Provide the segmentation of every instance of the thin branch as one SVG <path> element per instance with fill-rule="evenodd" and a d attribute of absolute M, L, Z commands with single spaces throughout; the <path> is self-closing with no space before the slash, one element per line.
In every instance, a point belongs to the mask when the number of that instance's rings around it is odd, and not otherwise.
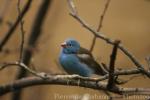
<path fill-rule="evenodd" d="M 119 69 L 121 68 L 115 70 L 116 75 L 127 75 L 136 74 L 140 74 L 142 72 L 136 68 L 128 69 L 130 68 L 126 69 Z M 109 72 L 109 69 L 106 64 L 102 63 L 102 65 L 105 69 L 106 70 Z M 127 67 L 126 66 L 126 68 L 127 68 Z"/>
<path fill-rule="evenodd" d="M 48 74 L 41 72 L 40 73 L 35 71 L 31 69 L 26 65 L 24 63 L 16 62 L 8 62 L 10 63 L 5 63 L 0 65 L 0 70 L 2 70 L 8 67 L 16 66 L 20 67 L 24 69 L 28 72 L 34 75 L 35 76 L 39 77 L 43 79 L 47 79 Z M 89 81 L 96 81 L 94 82 L 102 81 L 106 79 L 107 79 L 108 75 L 102 76 L 98 78 L 97 78 L 83 77 L 78 75 L 71 75 L 72 78 L 74 76 L 74 78 L 78 78 Z M 69 77 L 69 75 L 65 75 L 68 77 Z"/>
<path fill-rule="evenodd" d="M 101 32 L 99 31 L 101 30 L 104 18 L 109 6 L 111 0 L 107 0 L 106 4 L 105 5 L 104 9 L 100 17 L 99 24 L 97 30 L 97 32 Z"/>
<path fill-rule="evenodd" d="M 24 50 L 23 55 L 24 53 L 23 57 L 23 61 L 22 62 L 27 65 L 29 65 L 30 61 L 30 60 L 32 57 L 32 52 L 35 47 L 40 35 L 42 34 L 41 32 L 43 23 L 47 12 L 49 6 L 51 2 L 51 0 L 44 0 L 40 7 L 38 12 L 37 15 L 37 16 L 34 21 L 33 27 L 31 31 L 31 33 L 29 37 L 28 43 L 27 44 L 27 48 Z M 25 70 L 21 69 L 23 70 L 19 70 L 22 71 L 18 73 L 20 74 L 16 77 L 21 78 L 27 75 L 24 74 L 26 73 Z"/>
<path fill-rule="evenodd" d="M 42 73 L 40 74 L 31 69 L 23 63 L 19 62 L 15 62 L 9 63 L 11 62 L 7 63 L 4 63 L 4 64 L 0 66 L 0 70 L 1 70 L 7 67 L 16 66 L 20 67 L 24 69 L 34 75 L 41 78 L 45 79 L 46 77 L 45 76 L 47 75 L 43 75 L 42 77 Z"/>
<path fill-rule="evenodd" d="M 34 21 L 33 24 L 32 31 L 31 29 L 31 34 L 29 35 L 29 39 L 27 45 L 27 49 L 25 49 L 23 53 L 23 57 L 22 62 L 28 66 L 32 57 L 34 48 L 36 47 L 37 42 L 39 38 L 42 33 L 41 30 L 42 32 L 42 26 L 44 22 L 50 3 L 51 5 L 52 0 L 44 0 L 40 6 Z M 22 67 L 17 74 L 16 79 L 19 79 L 24 77 L 28 75 L 27 74 L 26 69 L 25 71 Z M 13 100 L 20 100 L 21 94 L 21 90 L 17 91 L 16 91 L 13 96 Z"/>
<path fill-rule="evenodd" d="M 92 43 L 90 48 L 90 52 L 92 52 L 96 43 L 97 36 L 96 38 L 95 34 L 92 40 Z"/>
<path fill-rule="evenodd" d="M 47 74 L 46 74 L 42 72 L 43 73 L 38 73 L 35 71 L 31 69 L 29 69 L 31 68 L 22 63 L 18 62 L 10 62 L 8 63 L 1 64 L 0 69 L 1 70 L 8 67 L 15 66 L 21 67 L 27 71 L 28 72 L 38 77 L 45 79 L 47 79 Z M 129 75 L 140 74 L 140 71 L 136 69 L 129 69 L 127 70 L 123 69 L 121 70 L 117 70 L 114 72 L 114 76 L 125 75 Z M 96 81 L 97 82 L 105 80 L 109 78 L 109 75 L 107 74 L 104 76 L 102 76 L 98 78 L 94 78 L 86 77 L 87 78 L 80 76 L 75 76 L 78 78 L 84 79 L 90 81 Z M 121 82 L 121 80 L 118 84 L 117 82 L 118 85 L 126 83 L 130 80 L 132 79 L 129 79 L 129 80 Z M 133 77 L 135 77 L 134 75 Z"/>
<path fill-rule="evenodd" d="M 47 74 L 42 72 L 43 73 L 39 73 L 29 68 L 29 67 L 22 63 L 18 62 L 11 62 L 7 63 L 1 64 L 0 69 L 1 70 L 8 67 L 15 66 L 21 67 L 30 73 L 34 75 L 43 79 L 47 79 Z M 131 69 L 125 70 L 126 69 L 122 70 L 115 71 L 114 76 L 125 75 L 129 75 L 140 74 L 140 71 L 136 69 Z M 78 78 L 85 80 L 97 82 L 105 80 L 109 78 L 108 76 L 110 75 L 106 74 L 105 76 L 100 76 L 102 77 L 96 78 L 84 77 L 76 75 L 75 77 Z M 127 83 L 127 81 L 125 81 L 122 83 Z M 119 83 L 118 83 L 116 84 L 121 84 Z"/>
<path fill-rule="evenodd" d="M 76 6 L 75 6 L 73 1 L 71 0 L 66 0 L 68 1 L 68 5 L 70 9 L 69 8 L 70 12 L 72 12 L 73 15 L 78 15 L 78 13 L 76 9 Z"/>
<path fill-rule="evenodd" d="M 141 71 L 137 69 L 124 69 L 120 70 L 116 70 L 115 73 L 116 76 L 121 75 L 130 75 L 137 74 L 141 74 Z"/>
<path fill-rule="evenodd" d="M 97 32 L 99 32 L 101 30 L 104 18 L 107 10 L 109 6 L 111 0 L 107 0 L 106 4 L 105 5 L 104 9 L 100 17 L 99 24 L 98 25 Z M 91 53 L 93 51 L 96 41 L 96 37 L 97 39 L 96 35 L 94 35 L 91 46 L 90 51 Z"/>
<path fill-rule="evenodd" d="M 115 75 L 114 77 L 115 67 L 115 62 L 117 54 L 118 44 L 119 46 L 120 41 L 116 40 L 115 43 L 112 53 L 110 57 L 109 71 L 109 78 L 107 87 L 110 91 L 115 85 L 115 81 L 114 79 Z"/>
<path fill-rule="evenodd" d="M 17 19 L 20 19 L 20 26 L 21 34 L 21 38 L 20 51 L 20 56 L 19 61 L 21 64 L 22 60 L 23 53 L 24 43 L 24 35 L 25 33 L 23 24 L 24 24 L 23 18 L 20 18 L 21 16 L 20 17 L 21 13 L 20 4 L 20 0 L 18 0 L 17 8 L 18 10 L 18 16 L 19 18 Z"/>
<path fill-rule="evenodd" d="M 20 17 L 18 17 L 13 25 L 8 31 L 9 32 L 5 33 L 6 35 L 2 40 L 0 43 L 0 52 L 1 52 L 4 46 L 8 41 L 17 27 L 20 21 L 25 15 L 29 9 L 31 5 L 32 0 L 28 0 L 28 1 L 24 8 L 23 7 L 23 11 L 20 13 Z"/>
<path fill-rule="evenodd" d="M 27 87 L 39 85 L 64 85 L 77 86 L 89 88 L 94 89 L 99 91 L 100 90 L 104 90 L 108 91 L 107 88 L 107 84 L 104 82 L 98 82 L 98 83 L 96 82 L 84 80 L 77 78 L 73 77 L 75 76 L 68 75 L 68 78 L 67 75 L 58 75 L 52 76 L 50 74 L 46 80 L 44 80 L 38 77 L 29 77 L 18 80 L 17 80 L 13 83 L 8 84 L 4 85 L 1 85 L 0 88 L 0 96 L 1 96 L 10 92 L 14 92 L 14 91 L 22 89 Z M 138 93 L 142 93 L 144 95 L 150 95 L 150 88 L 129 88 L 118 87 L 114 88 L 111 92 L 116 93 L 122 95 L 132 94 L 133 92 L 133 96 L 134 95 Z M 80 80 L 80 83 L 77 81 Z"/>
<path fill-rule="evenodd" d="M 84 20 L 80 18 L 81 17 L 77 15 L 73 12 L 70 12 L 70 15 L 78 21 L 82 26 L 88 30 L 94 35 L 98 38 L 99 38 L 105 41 L 109 44 L 114 45 L 115 43 L 115 41 L 107 37 L 103 34 L 100 32 L 98 32 L 91 28 Z M 120 44 L 118 47 L 126 56 L 130 59 L 141 72 L 146 75 L 150 78 L 150 72 L 149 72 L 145 70 L 143 65 L 141 64 L 140 63 L 135 57 L 134 55 L 129 52 L 125 47 L 124 49 L 124 46 Z M 77 10 L 72 6 L 71 6 L 70 10 L 71 9 Z M 72 0 L 68 0 L 71 1 L 72 1 L 72 4 L 73 5 L 76 6 L 74 5 Z M 68 3 L 70 3 L 69 1 Z"/>

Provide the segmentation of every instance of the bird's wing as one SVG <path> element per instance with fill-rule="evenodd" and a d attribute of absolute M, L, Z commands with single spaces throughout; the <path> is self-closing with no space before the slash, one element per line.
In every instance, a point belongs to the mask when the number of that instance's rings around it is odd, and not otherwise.
<path fill-rule="evenodd" d="M 86 54 L 91 57 L 93 58 L 93 57 L 90 51 L 82 47 L 80 47 L 79 51 L 76 53 L 81 54 Z"/>
<path fill-rule="evenodd" d="M 95 74 L 101 75 L 105 75 L 107 72 L 95 61 L 92 55 L 88 50 L 84 49 L 83 51 L 77 54 L 78 59 L 83 63 L 87 65 L 92 68 L 95 72 Z M 82 52 L 86 50 L 86 53 Z"/>

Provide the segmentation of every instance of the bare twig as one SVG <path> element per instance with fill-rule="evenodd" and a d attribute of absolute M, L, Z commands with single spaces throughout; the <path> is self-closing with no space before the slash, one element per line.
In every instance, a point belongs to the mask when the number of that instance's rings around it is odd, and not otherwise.
<path fill-rule="evenodd" d="M 101 15 L 100 16 L 99 24 L 98 25 L 97 32 L 99 32 L 101 30 L 103 21 L 104 18 L 107 10 L 109 6 L 111 0 L 107 0 L 106 4 L 105 5 L 104 9 Z M 96 35 L 94 35 L 91 46 L 90 51 L 91 53 L 93 50 L 95 45 L 96 39 L 97 38 Z"/>
<path fill-rule="evenodd" d="M 72 1 L 72 4 L 73 6 L 68 6 L 72 8 L 69 9 L 74 9 L 75 11 L 73 12 L 70 12 L 70 15 L 78 21 L 82 26 L 88 30 L 94 35 L 98 38 L 99 38 L 105 41 L 109 44 L 114 45 L 115 43 L 115 41 L 107 37 L 103 34 L 99 32 L 96 31 L 89 26 L 84 20 L 79 17 L 81 16 L 75 15 L 77 14 L 73 13 L 77 10 L 73 8 L 75 8 L 74 5 L 75 7 L 72 0 L 68 0 L 71 1 Z M 140 63 L 135 57 L 133 54 L 132 54 L 125 48 L 124 47 L 121 43 L 118 47 L 125 55 L 129 57 L 129 58 L 141 72 L 146 75 L 150 78 L 150 73 L 143 68 L 145 67 L 141 64 Z M 69 4 L 71 3 L 69 2 L 68 2 Z"/>
<path fill-rule="evenodd" d="M 137 69 L 123 69 L 121 70 L 117 70 L 115 71 L 115 75 L 130 75 L 137 74 L 141 74 L 141 71 Z"/>
<path fill-rule="evenodd" d="M 20 19 L 20 26 L 21 34 L 21 38 L 20 51 L 20 55 L 19 62 L 22 62 L 22 58 L 24 45 L 24 35 L 25 33 L 23 24 L 24 24 L 23 18 L 20 18 L 21 16 L 20 17 L 21 13 L 20 4 L 20 0 L 18 0 L 17 8 L 18 10 L 18 16 L 19 18 L 17 19 Z"/>
<path fill-rule="evenodd" d="M 37 11 L 37 15 L 34 21 L 30 36 L 29 35 L 29 39 L 27 45 L 27 49 L 25 49 L 23 53 L 23 57 L 22 62 L 27 65 L 29 65 L 30 61 L 32 57 L 33 51 L 36 46 L 36 44 L 39 38 L 42 33 L 41 32 L 43 23 L 45 18 L 50 4 L 51 4 L 52 0 L 44 0 L 39 8 L 38 13 Z M 20 70 L 19 68 L 19 71 L 16 77 L 16 79 L 19 79 L 24 77 L 28 75 L 27 74 L 26 69 L 25 71 L 22 67 Z M 17 91 L 16 91 L 13 96 L 13 100 L 20 100 L 21 94 L 21 90 Z"/>
<path fill-rule="evenodd" d="M 76 76 L 68 75 L 58 75 L 52 76 L 50 74 L 46 80 L 44 80 L 38 77 L 31 77 L 25 78 L 18 80 L 17 80 L 13 83 L 8 84 L 4 85 L 1 85 L 0 88 L 0 96 L 1 96 L 10 92 L 13 92 L 20 89 L 32 86 L 39 85 L 64 85 L 77 86 L 89 88 L 97 90 L 104 90 L 108 91 L 107 88 L 107 83 L 105 82 L 98 82 L 98 83 L 96 82 L 84 80 L 74 77 Z M 134 95 L 140 93 L 142 93 L 144 95 L 150 95 L 150 88 L 130 88 L 116 87 L 118 88 L 114 88 L 111 92 L 123 95 L 131 94 Z M 77 81 L 80 80 L 80 83 Z M 133 93 L 135 94 L 132 94 Z"/>
<path fill-rule="evenodd" d="M 71 0 L 66 0 L 70 3 L 68 3 L 70 10 L 69 8 L 70 12 L 72 12 L 73 15 L 78 15 L 78 13 L 76 9 L 76 6 L 75 6 L 73 1 Z"/>
<path fill-rule="evenodd" d="M 114 86 L 115 84 L 114 76 L 115 78 L 114 74 L 115 70 L 115 62 L 117 54 L 118 44 L 119 46 L 120 41 L 116 40 L 115 43 L 112 53 L 110 57 L 109 71 L 109 78 L 107 87 L 110 91 Z"/>
<path fill-rule="evenodd" d="M 39 77 L 43 79 L 47 79 L 48 74 L 41 72 L 40 73 L 35 71 L 31 69 L 26 65 L 24 63 L 16 62 L 8 62 L 10 63 L 5 63 L 0 65 L 0 70 L 2 70 L 8 67 L 16 66 L 21 67 L 27 71 L 28 72 L 34 75 L 35 76 Z M 83 77 L 78 75 L 66 75 L 67 76 L 66 77 L 65 76 L 65 75 L 62 77 L 68 78 L 71 78 L 69 77 L 73 78 L 77 79 L 76 78 L 88 81 L 92 81 L 97 82 L 98 81 L 102 81 L 106 79 L 107 79 L 108 75 L 102 76 L 98 78 Z M 59 74 L 56 75 L 59 76 Z M 60 76 L 61 78 L 61 75 Z"/>
<path fill-rule="evenodd" d="M 0 43 L 0 52 L 1 52 L 4 46 L 10 38 L 17 27 L 20 21 L 25 15 L 29 9 L 31 5 L 32 0 L 28 0 L 28 1 L 24 8 L 22 9 L 24 10 L 20 13 L 20 17 L 18 17 L 12 27 L 9 29 L 7 33 L 5 33 L 6 35 L 2 40 Z"/>
<path fill-rule="evenodd" d="M 0 70 L 1 70 L 7 67 L 16 66 L 20 67 L 24 69 L 34 75 L 41 78 L 45 79 L 47 77 L 42 76 L 42 73 L 41 75 L 33 70 L 31 69 L 23 63 L 19 62 L 10 62 L 8 63 L 4 63 L 4 64 L 0 66 Z"/>
<path fill-rule="evenodd" d="M 24 69 L 28 72 L 29 72 L 34 75 L 37 76 L 38 76 L 36 71 L 35 71 L 31 69 L 23 63 L 15 62 L 8 62 L 0 65 L 0 70 L 3 70 L 5 68 L 13 66 L 13 65 L 16 66 L 22 67 Z M 124 75 L 129 75 L 140 74 L 140 71 L 137 69 L 123 69 L 121 70 L 116 70 L 114 73 L 115 76 Z M 108 76 L 108 74 L 105 75 L 98 78 L 93 78 L 87 77 L 77 76 L 75 77 L 80 78 L 91 81 L 98 81 L 96 82 L 101 81 L 108 79 L 109 74 Z M 45 78 L 44 76 L 43 78 Z"/>
<path fill-rule="evenodd" d="M 39 13 L 38 11 L 37 16 L 34 22 L 33 27 L 31 31 L 31 33 L 29 37 L 28 43 L 27 44 L 27 48 L 24 50 L 23 61 L 21 61 L 27 65 L 29 65 L 30 60 L 32 56 L 32 52 L 36 45 L 36 43 L 38 39 L 41 34 L 41 29 L 42 31 L 41 27 L 43 24 L 46 14 L 48 8 L 50 3 L 51 3 L 51 0 L 47 0 L 43 1 L 43 2 L 40 8 L 39 9 Z M 19 70 L 21 71 L 19 75 L 18 74 L 18 78 L 21 78 L 27 75 L 25 75 L 25 70 Z"/>
<path fill-rule="evenodd" d="M 100 17 L 99 24 L 98 25 L 97 32 L 99 32 L 101 30 L 103 21 L 108 8 L 111 0 L 107 0 L 106 4 L 105 5 L 104 9 Z"/>
<path fill-rule="evenodd" d="M 90 52 L 92 52 L 94 48 L 96 42 L 97 36 L 96 38 L 95 34 L 92 40 L 92 43 L 90 48 Z"/>

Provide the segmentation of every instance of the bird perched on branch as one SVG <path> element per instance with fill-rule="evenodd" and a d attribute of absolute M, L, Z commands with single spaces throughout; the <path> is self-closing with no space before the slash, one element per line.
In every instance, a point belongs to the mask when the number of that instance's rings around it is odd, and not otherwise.
<path fill-rule="evenodd" d="M 104 71 L 104 70 L 94 59 L 92 55 L 88 50 L 81 47 L 80 48 L 80 44 L 74 39 L 68 39 L 63 43 L 61 44 L 62 48 L 59 58 L 59 61 L 65 71 L 69 74 L 77 74 L 82 76 L 89 77 L 93 75 L 94 74 L 100 75 L 104 75 L 108 72 Z"/>

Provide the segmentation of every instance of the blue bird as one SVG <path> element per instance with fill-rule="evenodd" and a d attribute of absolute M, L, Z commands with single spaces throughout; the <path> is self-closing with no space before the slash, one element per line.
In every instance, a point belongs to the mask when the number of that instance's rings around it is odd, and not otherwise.
<path fill-rule="evenodd" d="M 93 75 L 94 74 L 101 75 L 105 75 L 107 72 L 103 69 L 102 68 L 94 59 L 92 55 L 88 50 L 81 47 L 80 48 L 80 44 L 74 39 L 68 39 L 63 43 L 61 44 L 62 48 L 59 58 L 59 61 L 65 71 L 69 74 L 77 74 L 85 77 L 89 77 Z"/>

